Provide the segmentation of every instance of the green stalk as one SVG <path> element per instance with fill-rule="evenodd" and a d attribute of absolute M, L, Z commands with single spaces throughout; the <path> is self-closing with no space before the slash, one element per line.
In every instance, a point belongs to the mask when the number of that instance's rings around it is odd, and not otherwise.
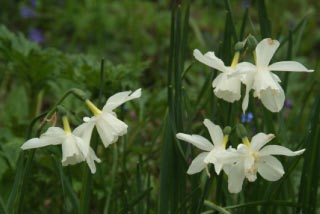
<path fill-rule="evenodd" d="M 117 146 L 118 145 L 114 144 L 113 149 L 113 156 L 111 174 L 111 181 L 110 186 L 105 186 L 108 188 L 106 192 L 108 193 L 106 203 L 104 209 L 104 214 L 105 214 L 109 213 L 109 209 L 112 196 L 114 185 L 115 179 L 117 174 L 118 164 L 118 151 Z"/>
<path fill-rule="evenodd" d="M 80 200 L 80 210 L 79 210 L 81 214 L 89 213 L 90 197 L 91 190 L 92 184 L 92 175 L 88 167 L 84 165 L 83 174 L 84 176 L 82 182 L 82 192 Z M 98 101 L 99 99 L 99 105 L 101 105 L 102 100 L 103 88 L 104 78 L 103 80 L 104 74 L 104 59 L 101 60 L 100 73 L 100 87 Z M 97 132 L 94 132 L 93 137 L 94 138 L 93 143 L 93 150 L 96 151 L 99 140 L 98 135 L 97 137 Z"/>
<path fill-rule="evenodd" d="M 219 206 L 212 202 L 205 200 L 204 204 L 206 204 L 204 205 L 214 210 L 220 212 L 218 213 L 227 214 L 232 214 L 224 208 Z"/>
<path fill-rule="evenodd" d="M 261 35 L 262 38 L 270 38 L 271 36 L 271 23 L 269 18 L 267 12 L 264 0 L 258 0 L 256 2 L 258 9 L 259 20 Z"/>

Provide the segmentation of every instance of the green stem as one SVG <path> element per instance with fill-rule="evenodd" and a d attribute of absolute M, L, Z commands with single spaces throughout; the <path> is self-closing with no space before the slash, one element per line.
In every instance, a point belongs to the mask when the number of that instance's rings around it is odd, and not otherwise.
<path fill-rule="evenodd" d="M 219 211 L 219 213 L 228 214 L 232 214 L 224 208 L 217 205 L 212 202 L 205 200 L 204 203 L 206 206 L 214 210 Z"/>
<path fill-rule="evenodd" d="M 108 197 L 106 203 L 104 210 L 104 213 L 107 214 L 109 210 L 110 203 L 112 195 L 114 183 L 116 177 L 118 165 L 118 151 L 117 146 L 118 145 L 114 144 L 113 153 L 113 157 L 112 174 L 111 181 L 109 189 L 106 191 L 108 192 L 107 197 Z"/>
<path fill-rule="evenodd" d="M 82 182 L 83 186 L 82 187 L 82 192 L 80 202 L 80 208 L 79 213 L 89 213 L 90 197 L 91 188 L 92 184 L 92 175 L 88 167 L 86 166 L 85 166 L 83 174 L 84 176 Z M 100 73 L 100 88 L 98 100 L 99 100 L 99 104 L 101 104 L 102 100 L 103 87 L 104 79 L 103 80 L 104 74 L 104 59 L 101 60 Z M 94 137 L 93 146 L 92 146 L 94 151 L 96 152 L 98 143 L 99 140 L 96 131 L 95 134 L 92 136 Z"/>
<path fill-rule="evenodd" d="M 40 125 L 38 129 L 42 129 L 45 124 L 46 123 L 48 119 L 52 117 L 56 111 L 57 107 L 71 94 L 75 95 L 77 98 L 83 101 L 87 100 L 87 98 L 85 94 L 82 90 L 75 88 L 71 88 L 73 89 L 68 90 L 58 101 L 51 109 L 47 114 L 46 116 Z"/>

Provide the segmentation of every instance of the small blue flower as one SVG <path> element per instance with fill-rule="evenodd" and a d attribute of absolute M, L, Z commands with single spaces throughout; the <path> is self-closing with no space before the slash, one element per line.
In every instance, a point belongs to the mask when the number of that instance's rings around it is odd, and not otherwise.
<path fill-rule="evenodd" d="M 31 28 L 29 31 L 29 39 L 32 41 L 39 43 L 43 43 L 45 40 L 45 38 L 42 31 L 39 29 Z"/>
<path fill-rule="evenodd" d="M 252 121 L 254 117 L 252 113 L 253 112 L 249 112 L 245 114 L 242 114 L 241 117 L 241 122 L 244 123 L 248 123 L 252 122 Z"/>
<path fill-rule="evenodd" d="M 20 9 L 20 13 L 22 17 L 23 18 L 27 19 L 29 18 L 33 18 L 37 17 L 37 15 L 36 11 L 35 11 L 32 9 L 28 7 L 23 7 Z"/>

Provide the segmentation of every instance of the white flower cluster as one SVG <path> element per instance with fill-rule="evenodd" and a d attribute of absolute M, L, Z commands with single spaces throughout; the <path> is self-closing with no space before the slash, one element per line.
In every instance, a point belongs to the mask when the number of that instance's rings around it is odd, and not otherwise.
<path fill-rule="evenodd" d="M 205 138 L 199 135 L 190 135 L 182 133 L 178 133 L 176 137 L 181 140 L 188 142 L 200 149 L 205 151 L 199 154 L 192 162 L 187 172 L 189 174 L 197 173 L 207 168 L 208 163 L 214 164 L 215 172 L 219 175 L 222 169 L 228 176 L 228 188 L 230 193 L 237 193 L 241 191 L 243 182 L 246 177 L 249 182 L 254 182 L 257 178 L 257 172 L 265 179 L 269 181 L 275 181 L 281 178 L 284 173 L 283 167 L 279 160 L 272 156 L 273 155 L 295 156 L 303 153 L 305 149 L 293 152 L 285 147 L 277 145 L 272 145 L 264 146 L 275 137 L 273 134 L 269 134 L 259 133 L 252 137 L 251 142 L 250 143 L 247 137 L 242 138 L 243 143 L 239 144 L 236 149 L 231 147 L 227 148 L 226 147 L 228 140 L 228 135 L 224 135 L 220 126 L 214 124 L 209 119 L 205 119 L 203 123 L 208 130 L 213 144 Z"/>
<path fill-rule="evenodd" d="M 63 116 L 62 120 L 63 120 L 64 129 L 57 127 L 51 127 L 38 138 L 32 138 L 24 143 L 21 148 L 25 150 L 42 147 L 50 145 L 55 145 L 62 144 L 62 164 L 63 166 L 75 164 L 84 161 L 86 161 L 92 173 L 96 173 L 96 169 L 94 161 L 99 162 L 101 161 L 90 146 L 90 141 L 92 133 L 94 127 L 96 127 L 99 134 L 105 147 L 107 147 L 111 144 L 117 141 L 119 136 L 122 136 L 127 133 L 127 126 L 123 121 L 119 120 L 113 110 L 122 104 L 130 100 L 138 98 L 141 96 L 141 88 L 131 93 L 131 91 L 120 92 L 110 97 L 101 111 L 88 100 L 86 100 L 86 103 L 95 116 L 84 118 L 84 123 L 79 126 L 72 131 L 71 130 L 66 116 Z"/>
<path fill-rule="evenodd" d="M 285 99 L 285 94 L 279 83 L 281 81 L 279 77 L 270 71 L 282 71 L 305 72 L 311 72 L 314 70 L 309 70 L 300 63 L 293 61 L 283 61 L 274 63 L 270 65 L 269 64 L 274 54 L 280 45 L 278 41 L 267 38 L 259 42 L 254 51 L 255 65 L 248 62 L 244 62 L 238 63 L 239 53 L 236 54 L 230 67 L 224 65 L 223 61 L 215 56 L 214 52 L 209 52 L 203 55 L 200 51 L 196 49 L 193 54 L 197 60 L 209 66 L 222 72 L 217 77 L 212 84 L 216 96 L 229 102 L 240 100 L 241 96 L 241 83 L 246 84 L 246 90 L 242 105 L 243 112 L 245 112 L 248 106 L 249 96 L 249 91 L 253 88 L 255 97 L 259 98 L 265 107 L 272 112 L 279 112 L 283 107 Z"/>
<path fill-rule="evenodd" d="M 207 128 L 211 137 L 213 144 L 202 136 L 180 133 L 176 134 L 176 138 L 190 143 L 204 151 L 197 156 L 192 162 L 187 172 L 189 174 L 194 174 L 206 169 L 208 174 L 210 175 L 206 165 L 214 163 L 215 171 L 219 175 L 222 169 L 228 176 L 228 188 L 231 193 L 237 193 L 241 191 L 243 182 L 246 177 L 249 182 L 255 181 L 258 173 L 267 181 L 275 181 L 281 178 L 284 173 L 283 165 L 273 155 L 295 156 L 303 153 L 304 149 L 294 152 L 280 145 L 265 145 L 276 136 L 272 134 L 259 133 L 252 137 L 251 143 L 245 134 L 242 137 L 242 143 L 238 144 L 237 148 L 227 147 L 228 137 L 228 133 L 224 135 L 220 127 L 214 124 L 206 118 L 203 123 Z M 284 61 L 270 64 L 271 59 L 279 46 L 279 41 L 266 38 L 261 41 L 255 48 L 253 55 L 255 60 L 255 65 L 248 62 L 244 62 L 238 63 L 240 57 L 240 53 L 236 52 L 232 62 L 231 66 L 225 66 L 224 62 L 215 56 L 214 52 L 208 52 L 203 55 L 197 48 L 193 53 L 194 57 L 199 61 L 213 68 L 222 72 L 213 80 L 212 85 L 214 89 L 214 94 L 219 98 L 231 103 L 241 99 L 241 83 L 246 85 L 245 97 L 243 98 L 242 107 L 243 112 L 247 111 L 249 99 L 249 93 L 253 88 L 255 97 L 259 98 L 264 106 L 269 110 L 273 112 L 279 112 L 282 108 L 284 104 L 285 96 L 284 92 L 279 83 L 281 82 L 280 78 L 270 71 L 312 72 L 299 63 L 294 61 Z"/>

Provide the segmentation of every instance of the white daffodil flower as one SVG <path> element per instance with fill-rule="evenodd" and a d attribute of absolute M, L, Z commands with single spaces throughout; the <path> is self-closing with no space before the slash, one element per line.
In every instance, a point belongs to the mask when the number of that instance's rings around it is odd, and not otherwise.
<path fill-rule="evenodd" d="M 240 76 L 229 76 L 227 75 L 235 71 L 235 68 L 238 62 L 239 56 L 239 52 L 236 53 L 231 66 L 225 66 L 223 61 L 215 56 L 214 52 L 208 52 L 203 55 L 199 50 L 195 49 L 193 53 L 194 56 L 197 60 L 206 65 L 222 72 L 213 80 L 212 87 L 214 88 L 214 92 L 217 97 L 229 102 L 233 102 L 241 98 L 241 85 Z"/>
<path fill-rule="evenodd" d="M 66 117 L 63 117 L 64 129 L 57 127 L 51 127 L 44 133 L 38 138 L 33 138 L 25 142 L 21 147 L 24 150 L 43 147 L 50 145 L 62 145 L 62 166 L 72 165 L 86 160 L 87 163 L 92 173 L 96 173 L 95 161 L 99 163 L 101 161 L 96 155 L 89 145 L 89 141 L 83 139 L 76 135 L 77 129 L 74 130 L 74 132 L 71 132 L 68 121 L 67 121 Z"/>
<path fill-rule="evenodd" d="M 269 38 L 265 38 L 256 47 L 254 54 L 255 58 L 255 65 L 248 62 L 243 62 L 238 64 L 236 69 L 236 73 L 241 74 L 247 74 L 242 76 L 242 81 L 246 86 L 246 91 L 245 96 L 243 100 L 242 107 L 244 113 L 248 106 L 249 97 L 249 93 L 252 88 L 254 91 L 254 96 L 259 98 L 262 102 L 265 107 L 272 112 L 279 112 L 282 108 L 284 103 L 285 97 L 284 92 L 279 83 L 281 81 L 279 77 L 270 71 L 281 71 L 304 72 L 311 72 L 314 70 L 308 70 L 306 67 L 299 63 L 294 61 L 283 61 L 274 63 L 269 65 L 271 59 L 278 48 L 280 44 L 277 40 L 273 40 Z"/>
<path fill-rule="evenodd" d="M 223 136 L 223 132 L 219 126 L 214 124 L 209 120 L 205 119 L 203 123 L 207 128 L 209 132 L 213 144 L 205 138 L 199 135 L 191 135 L 180 133 L 176 134 L 176 137 L 181 140 L 188 142 L 192 144 L 198 148 L 205 151 L 200 153 L 192 162 L 187 172 L 189 174 L 193 174 L 197 173 L 201 171 L 205 168 L 207 169 L 207 163 L 214 163 L 216 173 L 219 174 L 223 166 L 220 162 L 219 159 L 220 156 L 223 155 L 223 151 L 225 151 L 225 147 L 228 140 L 228 136 Z M 207 172 L 209 176 L 209 172 L 207 171 Z"/>
<path fill-rule="evenodd" d="M 251 143 L 249 142 L 248 138 L 243 138 L 243 144 L 238 145 L 237 149 L 229 148 L 227 154 L 225 153 L 224 157 L 219 160 L 224 164 L 223 169 L 228 176 L 228 186 L 229 192 L 233 193 L 237 193 L 241 191 L 243 182 L 246 177 L 250 182 L 255 181 L 258 173 L 265 179 L 269 181 L 274 181 L 278 180 L 283 176 L 284 172 L 283 166 L 279 160 L 271 155 L 277 155 L 294 156 L 302 154 L 305 150 L 304 149 L 294 152 L 285 147 L 277 145 L 271 145 L 265 146 L 268 142 L 272 140 L 275 136 L 272 134 L 259 133 L 252 138 Z"/>
<path fill-rule="evenodd" d="M 113 111 L 115 108 L 128 101 L 134 99 L 141 97 L 141 88 L 132 93 L 129 91 L 120 92 L 110 97 L 103 108 L 101 112 L 93 103 L 86 99 L 86 103 L 92 112 L 93 112 L 94 116 L 90 118 L 85 116 L 84 123 L 78 127 L 77 133 L 80 137 L 85 138 L 91 138 L 92 131 L 95 125 L 105 147 L 107 147 L 111 144 L 117 141 L 119 136 L 122 136 L 127 133 L 127 124 L 117 118 L 116 114 Z"/>

